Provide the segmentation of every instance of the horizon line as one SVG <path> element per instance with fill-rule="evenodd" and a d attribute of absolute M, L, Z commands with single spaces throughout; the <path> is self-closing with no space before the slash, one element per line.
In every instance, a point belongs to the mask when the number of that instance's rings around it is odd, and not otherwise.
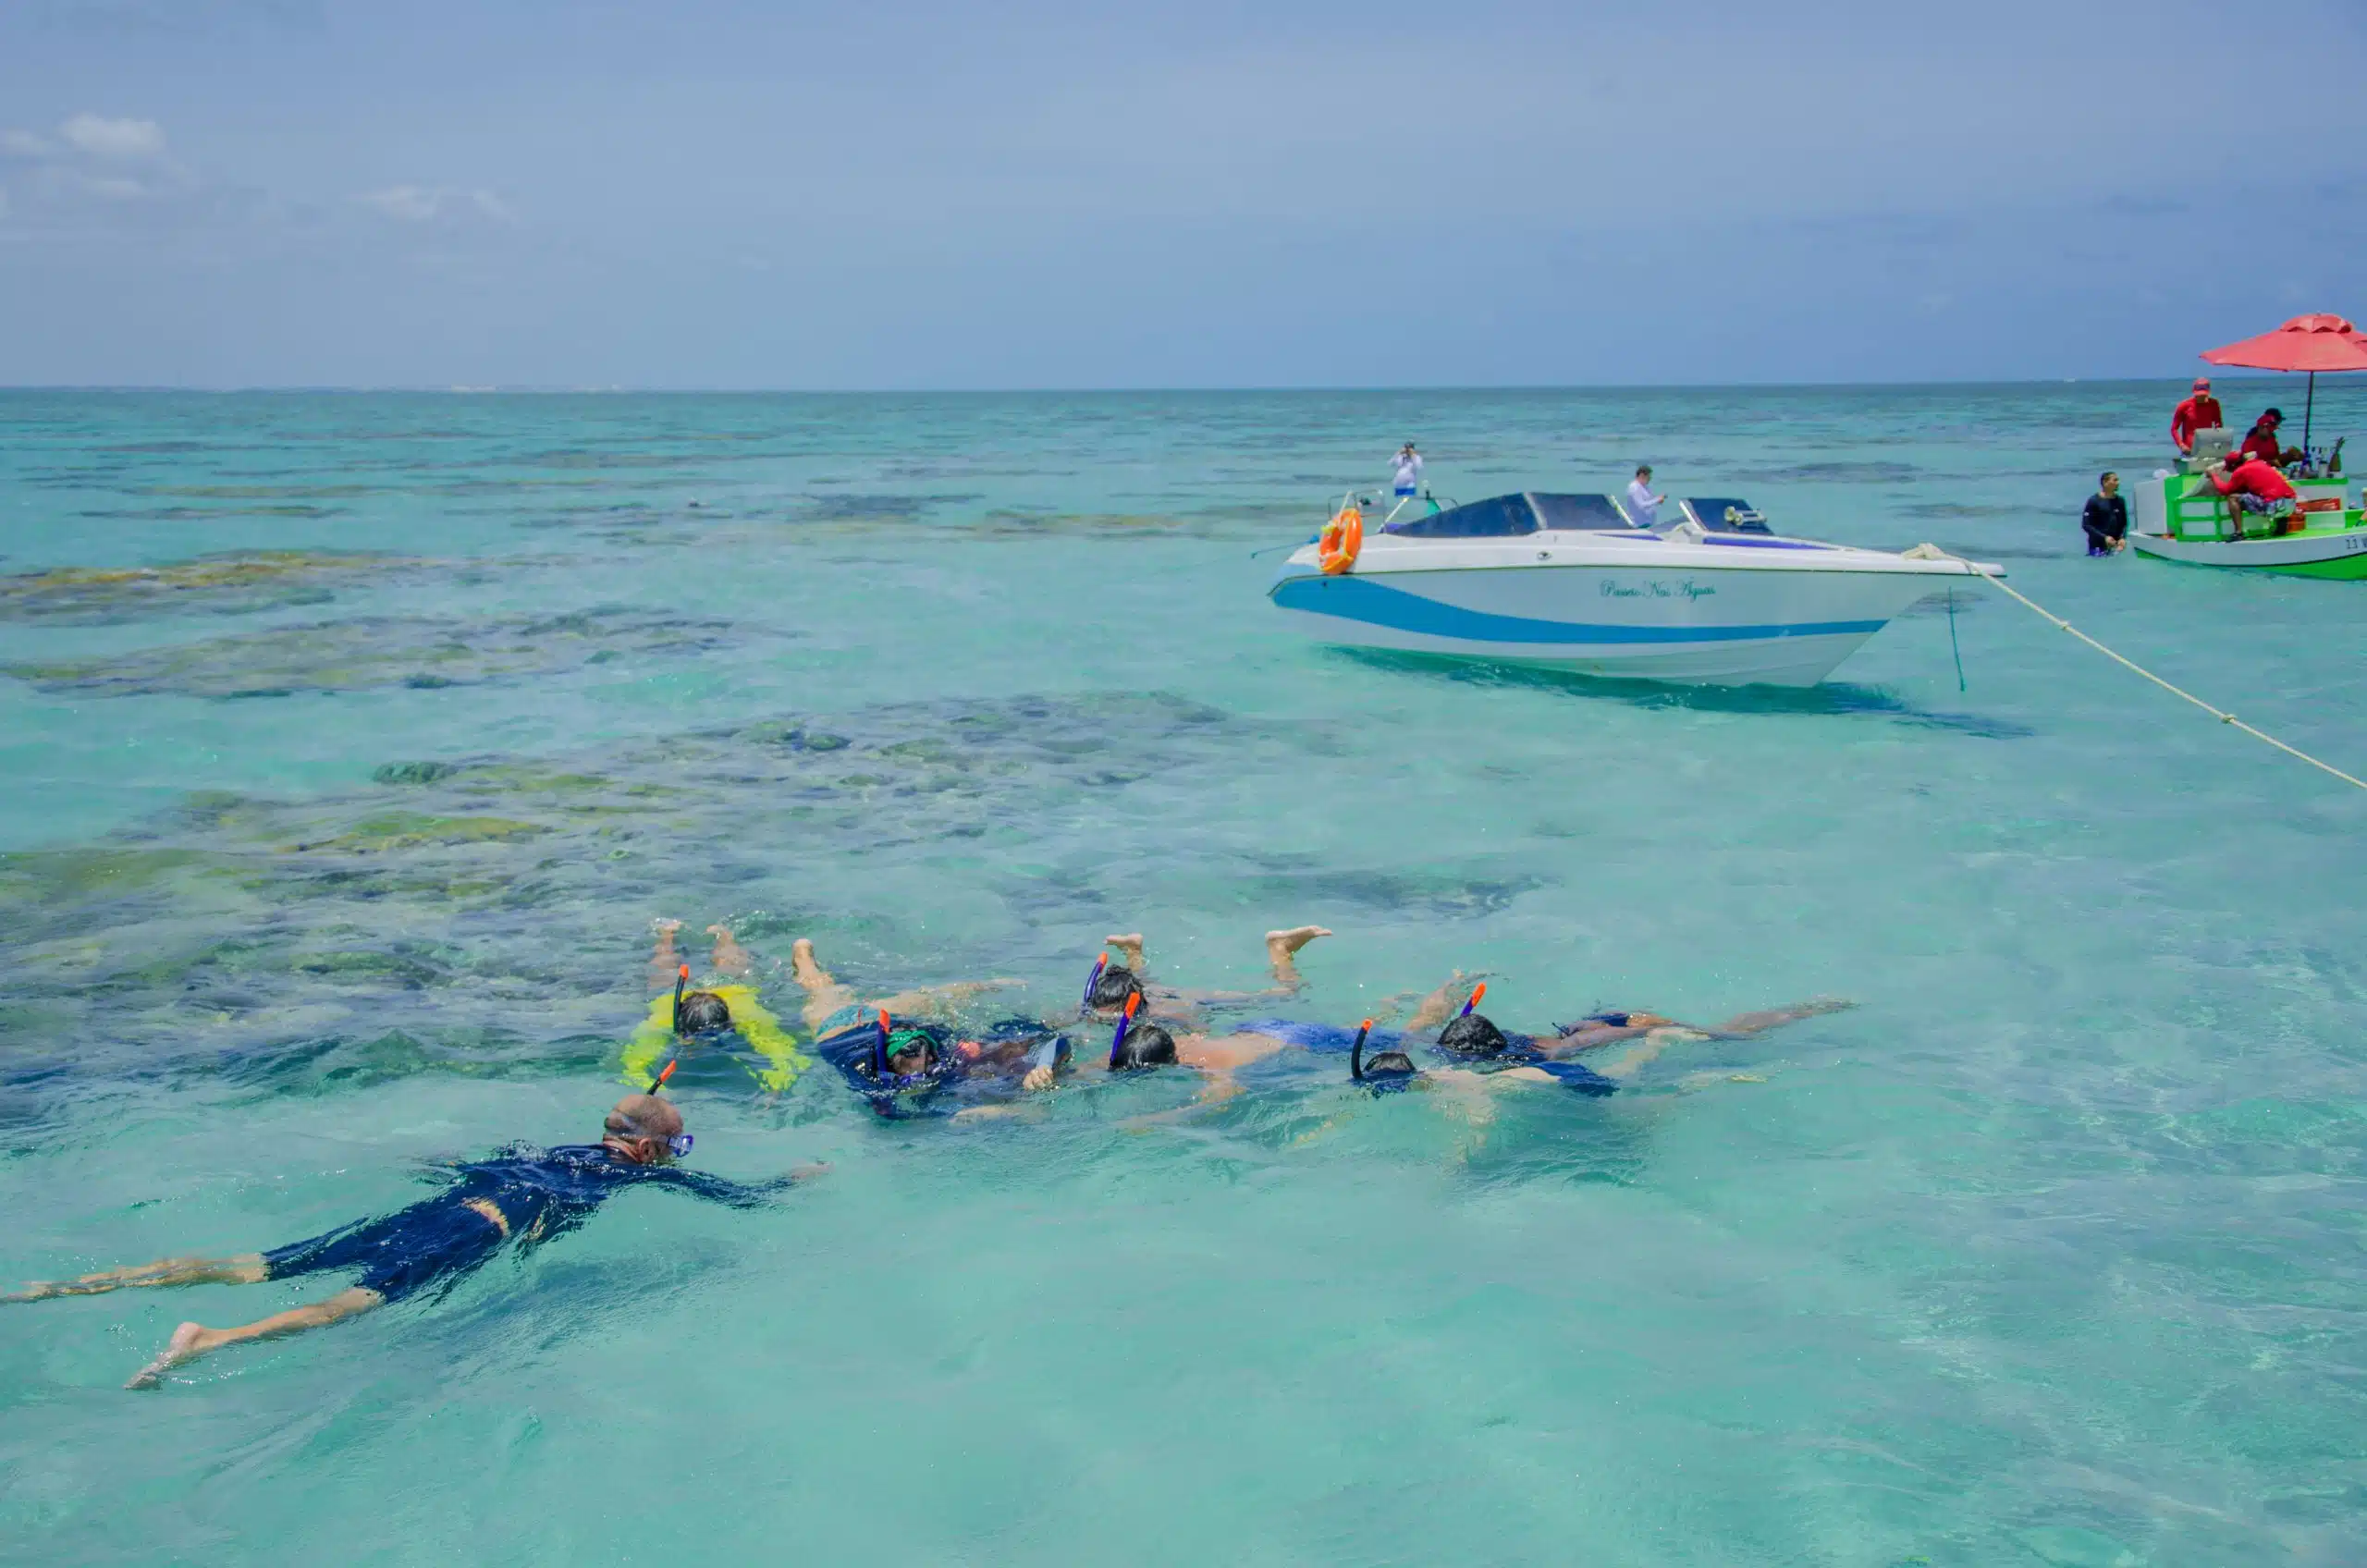
<path fill-rule="evenodd" d="M 2177 374 L 1908 380 L 1760 380 L 1628 383 L 1457 383 L 1347 386 L 1311 383 L 969 386 L 811 386 L 419 383 L 0 383 L 0 395 L 34 393 L 243 395 L 336 394 L 344 395 L 403 394 L 448 397 L 528 396 L 971 397 L 1282 394 L 1375 395 L 1464 392 L 1656 392 L 1750 390 L 1884 390 L 1932 388 L 2143 386 L 2189 378 Z M 2295 373 L 2214 366 L 2213 379 L 2267 379 Z"/>

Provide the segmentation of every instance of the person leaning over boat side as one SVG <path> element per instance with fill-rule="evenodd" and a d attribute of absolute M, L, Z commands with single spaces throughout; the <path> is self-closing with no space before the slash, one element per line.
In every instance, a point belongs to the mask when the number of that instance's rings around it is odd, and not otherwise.
<path fill-rule="evenodd" d="M 2198 377 L 2193 381 L 2191 395 L 2175 408 L 2171 423 L 2171 436 L 2179 457 L 2192 456 L 2196 434 L 2201 430 L 2224 427 L 2224 411 L 2211 391 L 2209 377 Z"/>
<path fill-rule="evenodd" d="M 2081 521 L 2090 557 L 2108 556 L 2124 548 L 2128 526 L 2127 500 L 2118 494 L 2120 483 L 2117 473 L 2108 471 L 2100 476 L 2100 491 L 2087 500 Z"/>
<path fill-rule="evenodd" d="M 2226 460 L 2214 461 L 2206 475 L 2217 494 L 2226 502 L 2232 538 L 2244 538 L 2244 516 L 2249 513 L 2261 516 L 2276 524 L 2294 514 L 2299 501 L 2298 493 L 2285 476 L 2267 461 L 2252 456 L 2230 465 Z"/>
<path fill-rule="evenodd" d="M 1417 496 L 1425 462 L 1417 452 L 1415 444 L 1409 440 L 1402 447 L 1392 459 L 1393 496 L 1399 501 L 1409 500 Z"/>
<path fill-rule="evenodd" d="M 1636 527 L 1646 529 L 1656 527 L 1658 520 L 1658 507 L 1666 500 L 1665 495 L 1654 495 L 1649 486 L 1654 471 L 1647 464 L 1638 467 L 1626 493 L 1627 509 Z"/>
<path fill-rule="evenodd" d="M 210 1329 L 191 1320 L 178 1327 L 166 1349 L 125 1386 L 154 1388 L 165 1372 L 227 1344 L 288 1335 L 332 1324 L 431 1287 L 446 1291 L 515 1238 L 522 1252 L 577 1227 L 607 1198 L 638 1182 L 656 1182 L 734 1207 L 751 1207 L 823 1168 L 810 1167 L 750 1185 L 669 1167 L 692 1146 L 675 1106 L 652 1095 L 629 1095 L 607 1113 L 601 1143 L 533 1151 L 521 1146 L 457 1167 L 456 1179 L 443 1192 L 389 1216 L 359 1221 L 288 1246 L 220 1258 L 179 1257 L 32 1286 L 0 1302 L 27 1302 L 123 1289 L 259 1282 L 335 1271 L 359 1273 L 360 1282 L 325 1299 L 234 1328 Z"/>

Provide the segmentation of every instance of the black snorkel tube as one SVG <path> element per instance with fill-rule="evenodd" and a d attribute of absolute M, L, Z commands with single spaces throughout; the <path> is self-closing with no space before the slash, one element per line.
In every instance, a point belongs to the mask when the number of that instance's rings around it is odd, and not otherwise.
<path fill-rule="evenodd" d="M 1352 1047 L 1351 1059 L 1352 1079 L 1360 1083 L 1365 1081 L 1366 1075 L 1363 1070 L 1363 1049 L 1372 1025 L 1372 1020 L 1367 1019 L 1362 1022 Z"/>
<path fill-rule="evenodd" d="M 682 1001 L 689 974 L 689 966 L 685 963 L 680 966 L 672 1001 L 671 1028 L 679 1035 L 682 1022 Z"/>

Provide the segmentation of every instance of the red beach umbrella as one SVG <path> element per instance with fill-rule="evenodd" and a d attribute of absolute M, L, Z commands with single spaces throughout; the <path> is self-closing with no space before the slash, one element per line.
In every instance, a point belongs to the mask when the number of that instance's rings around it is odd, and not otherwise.
<path fill-rule="evenodd" d="M 2367 371 L 2367 337 L 2362 337 L 2349 320 L 2332 313 L 2315 313 L 2290 318 L 2277 329 L 2202 353 L 2201 359 L 2214 364 L 2309 374 L 2309 405 L 2305 411 L 2304 449 L 2308 447 L 2316 374 Z"/>

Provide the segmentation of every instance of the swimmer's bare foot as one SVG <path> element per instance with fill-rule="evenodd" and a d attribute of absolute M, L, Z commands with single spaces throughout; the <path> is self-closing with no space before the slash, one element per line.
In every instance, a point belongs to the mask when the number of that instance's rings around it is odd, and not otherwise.
<path fill-rule="evenodd" d="M 659 917 L 652 920 L 651 928 L 653 935 L 661 937 L 670 937 L 680 931 L 682 922 L 678 919 Z"/>
<path fill-rule="evenodd" d="M 1285 930 L 1275 930 L 1266 933 L 1265 939 L 1270 958 L 1279 962 L 1293 956 L 1313 940 L 1334 935 L 1330 929 L 1315 925 L 1305 925 Z"/>
<path fill-rule="evenodd" d="M 1104 945 L 1119 950 L 1122 964 L 1139 974 L 1145 968 L 1144 937 L 1141 933 L 1131 934 L 1114 934 L 1104 937 Z"/>
<path fill-rule="evenodd" d="M 166 1371 L 194 1359 L 214 1347 L 213 1333 L 196 1321 L 183 1322 L 175 1331 L 164 1352 L 124 1384 L 127 1390 L 151 1390 L 158 1387 Z"/>
<path fill-rule="evenodd" d="M 798 937 L 791 944 L 791 962 L 793 976 L 798 984 L 810 989 L 816 986 L 831 984 L 831 976 L 818 966 L 812 939 Z"/>
<path fill-rule="evenodd" d="M 1321 926 L 1306 925 L 1285 930 L 1269 931 L 1265 938 L 1271 971 L 1279 983 L 1294 990 L 1301 983 L 1295 967 L 1294 955 L 1311 941 L 1333 934 Z"/>
<path fill-rule="evenodd" d="M 748 956 L 727 926 L 717 923 L 705 928 L 705 932 L 715 939 L 710 964 L 718 974 L 743 976 L 749 974 L 752 966 Z"/>

